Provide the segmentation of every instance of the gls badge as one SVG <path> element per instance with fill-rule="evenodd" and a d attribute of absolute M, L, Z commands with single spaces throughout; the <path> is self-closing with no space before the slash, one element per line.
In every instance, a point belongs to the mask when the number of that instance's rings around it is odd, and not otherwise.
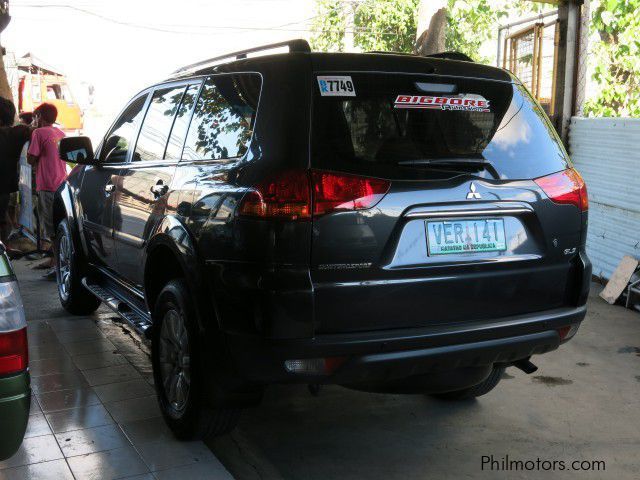
<path fill-rule="evenodd" d="M 476 191 L 476 187 L 474 183 L 472 182 L 470 186 L 470 190 L 466 197 L 468 199 L 480 199 L 482 198 L 480 193 Z"/>

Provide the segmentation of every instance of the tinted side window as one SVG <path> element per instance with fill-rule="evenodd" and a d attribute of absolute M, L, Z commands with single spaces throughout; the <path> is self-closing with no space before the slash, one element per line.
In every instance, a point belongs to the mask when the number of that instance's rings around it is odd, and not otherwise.
<path fill-rule="evenodd" d="M 186 140 L 182 158 L 189 160 L 214 159 L 223 159 L 241 157 L 247 150 L 252 135 L 261 83 L 260 75 L 255 74 L 243 74 L 239 75 L 224 75 L 212 77 L 207 79 L 200 94 Z"/>
<path fill-rule="evenodd" d="M 138 123 L 142 117 L 143 113 L 143 108 L 148 95 L 142 95 L 132 102 L 123 113 L 105 139 L 100 154 L 100 160 L 104 162 L 115 163 L 121 163 L 125 161 L 135 133 Z"/>
<path fill-rule="evenodd" d="M 179 87 L 156 90 L 153 95 L 143 122 L 138 139 L 132 161 L 158 160 L 163 158 L 173 121 L 185 91 L 185 85 Z"/>
<path fill-rule="evenodd" d="M 189 122 L 195 103 L 200 84 L 196 84 L 188 87 L 184 95 L 176 116 L 165 154 L 165 159 L 174 160 L 180 160 L 187 131 L 189 127 Z"/>

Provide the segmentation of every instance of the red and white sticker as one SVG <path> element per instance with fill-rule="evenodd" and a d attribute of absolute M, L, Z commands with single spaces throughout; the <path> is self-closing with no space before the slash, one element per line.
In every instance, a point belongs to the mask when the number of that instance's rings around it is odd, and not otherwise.
<path fill-rule="evenodd" d="M 490 112 L 490 102 L 480 95 L 470 94 L 462 94 L 462 95 L 446 97 L 438 96 L 416 95 L 398 95 L 394 103 L 395 108 L 414 109 L 432 109 L 458 111 Z"/>

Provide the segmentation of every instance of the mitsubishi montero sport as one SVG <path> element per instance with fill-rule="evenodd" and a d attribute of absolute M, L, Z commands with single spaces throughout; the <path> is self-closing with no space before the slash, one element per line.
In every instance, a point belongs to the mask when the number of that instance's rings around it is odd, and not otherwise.
<path fill-rule="evenodd" d="M 530 356 L 551 351 L 574 335 L 584 315 L 592 268 L 585 252 L 588 200 L 584 182 L 571 163 L 547 116 L 518 79 L 502 69 L 476 64 L 453 52 L 431 56 L 380 53 L 332 54 L 311 52 L 305 40 L 295 40 L 200 62 L 139 93 L 127 105 L 94 151 L 87 137 L 65 138 L 60 145 L 61 158 L 78 164 L 57 193 L 55 203 L 57 278 L 60 301 L 69 312 L 88 315 L 103 302 L 151 339 L 155 383 L 164 418 L 179 438 L 191 438 L 230 431 L 241 409 L 259 403 L 264 387 L 272 383 L 337 384 L 366 391 L 433 394 L 450 400 L 480 396 L 495 387 L 507 365 L 533 372 Z"/>

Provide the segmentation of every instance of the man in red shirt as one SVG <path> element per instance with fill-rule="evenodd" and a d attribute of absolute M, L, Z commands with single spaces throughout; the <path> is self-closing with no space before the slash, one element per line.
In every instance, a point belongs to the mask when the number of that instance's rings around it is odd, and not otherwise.
<path fill-rule="evenodd" d="M 65 135 L 62 131 L 53 125 L 57 117 L 57 109 L 53 104 L 43 103 L 33 111 L 37 128 L 33 131 L 27 154 L 28 162 L 36 168 L 36 189 L 38 197 L 38 211 L 41 223 L 44 227 L 44 234 L 52 243 L 55 236 L 53 221 L 53 203 L 55 191 L 63 183 L 67 175 L 65 162 L 59 157 L 58 146 L 59 142 Z M 53 257 L 48 265 L 53 268 Z"/>

